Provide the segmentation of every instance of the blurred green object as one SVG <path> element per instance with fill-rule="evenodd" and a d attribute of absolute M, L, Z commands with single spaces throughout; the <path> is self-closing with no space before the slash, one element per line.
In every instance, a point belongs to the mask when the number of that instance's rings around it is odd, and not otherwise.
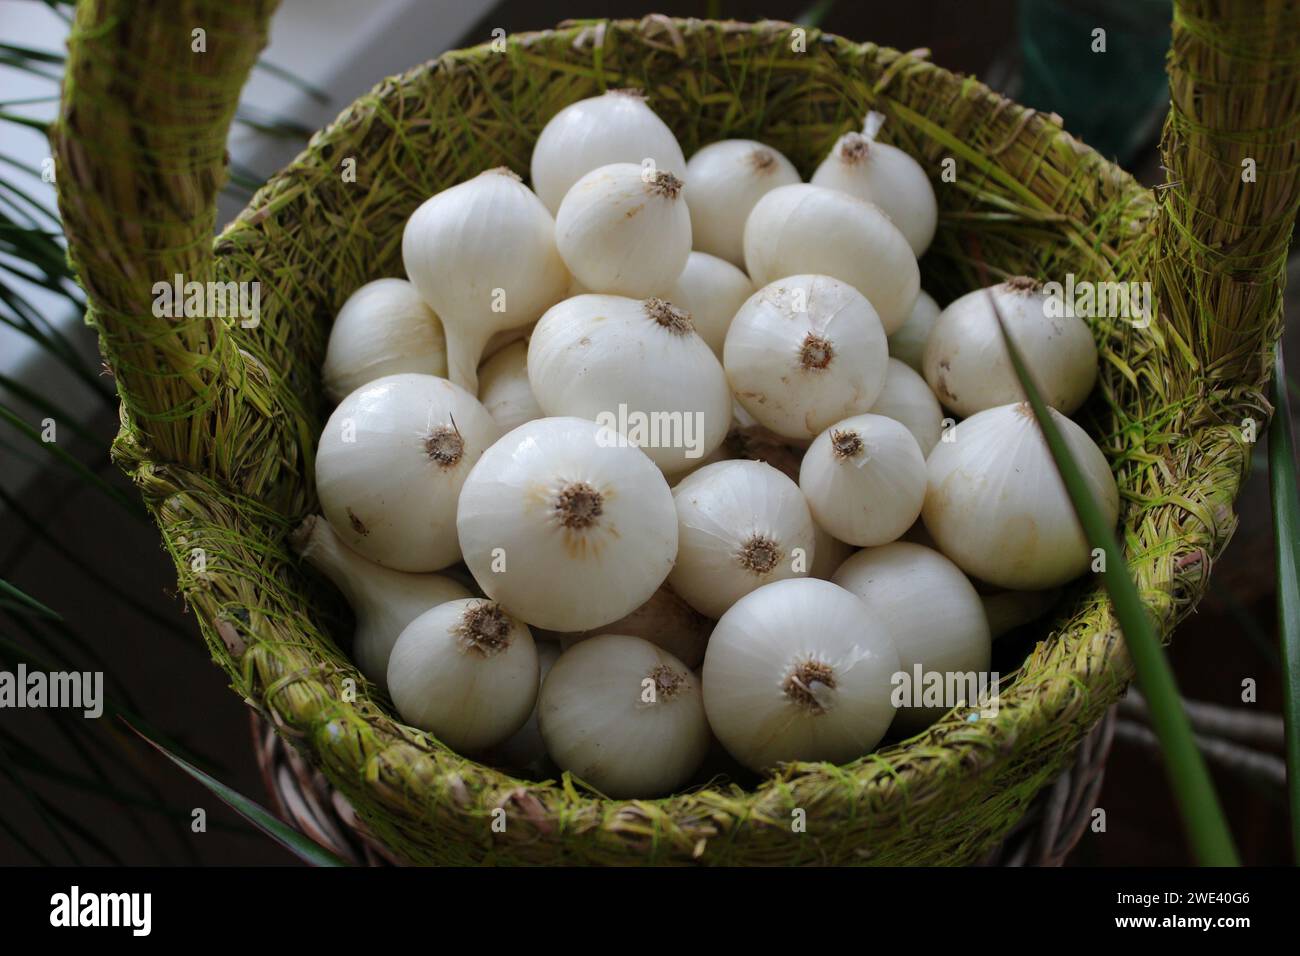
<path fill-rule="evenodd" d="M 1171 39 L 1172 0 L 1021 0 L 1018 19 L 1024 83 L 1016 98 L 1027 105 L 1063 116 L 1067 130 L 1122 166 L 1157 135 L 1169 104 L 1165 58 Z"/>

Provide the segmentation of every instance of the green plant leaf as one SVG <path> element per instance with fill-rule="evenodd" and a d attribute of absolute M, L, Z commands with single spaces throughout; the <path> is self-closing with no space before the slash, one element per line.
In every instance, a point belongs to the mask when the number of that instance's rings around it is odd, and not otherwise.
<path fill-rule="evenodd" d="M 170 736 L 154 727 L 139 713 L 139 709 L 116 697 L 109 682 L 115 679 L 107 669 L 101 668 L 105 674 L 105 690 L 103 702 L 104 716 L 118 717 L 151 735 L 152 739 L 162 742 L 173 751 L 186 755 L 192 762 L 209 767 L 215 772 L 226 770 L 217 760 Z M 40 646 L 41 651 L 53 653 L 54 657 L 48 657 L 33 651 L 0 631 L 0 655 L 7 655 L 14 663 L 21 662 L 48 672 L 64 669 L 76 669 L 75 664 L 67 660 L 67 656 L 46 642 L 41 642 L 30 628 L 33 621 L 15 617 L 15 622 L 27 629 L 29 636 Z M 61 622 L 50 622 L 52 627 L 65 628 L 64 634 L 74 640 L 80 640 Z"/>
<path fill-rule="evenodd" d="M 74 835 L 92 849 L 99 853 L 115 866 L 124 866 L 125 862 L 111 846 L 96 831 L 66 810 L 56 802 L 40 798 L 55 825 Z"/>
<path fill-rule="evenodd" d="M 61 616 L 55 611 L 24 592 L 4 579 L 0 579 L 0 594 L 11 598 L 16 606 L 24 608 L 55 620 L 62 620 Z"/>
<path fill-rule="evenodd" d="M 0 230 L 10 235 L 15 229 L 32 230 L 44 236 L 49 234 L 40 226 L 40 221 L 57 228 L 58 220 L 54 212 L 37 197 L 8 180 L 0 180 L 0 188 L 5 194 L 3 201 L 16 212 L 21 212 L 28 220 L 23 224 L 5 222 L 0 226 Z"/>
<path fill-rule="evenodd" d="M 58 83 L 62 75 L 58 71 L 52 68 L 45 68 L 36 61 L 21 55 L 6 52 L 0 44 L 0 66 L 6 66 Z"/>
<path fill-rule="evenodd" d="M 71 311 L 84 312 L 85 300 L 66 259 L 58 216 L 40 186 L 41 171 L 8 155 L 0 155 L 0 162 L 15 174 L 0 180 L 0 323 L 12 327 L 68 369 L 109 407 L 116 408 L 118 398 L 93 359 L 88 359 L 80 347 L 84 333 L 71 334 L 28 297 L 33 286 L 61 295 Z M 137 767 L 135 737 L 118 731 L 107 721 L 110 737 L 130 758 L 137 785 L 149 794 L 140 796 L 110 785 L 98 760 L 108 759 L 76 725 L 65 726 L 54 713 L 60 732 L 86 765 L 83 775 L 60 763 L 43 766 L 11 736 L 8 748 L 0 731 L 0 775 L 12 779 L 71 860 L 78 861 L 76 845 L 82 842 L 114 861 L 113 849 L 41 794 L 23 786 L 24 775 L 36 774 L 59 784 L 97 790 L 127 807 L 155 810 L 180 819 L 182 811 L 167 807 Z M 168 744 L 168 756 L 199 776 L 205 773 L 172 753 L 178 752 L 211 770 L 211 761 L 151 726 L 139 715 L 124 686 L 114 698 L 107 662 L 98 653 L 95 633 L 77 634 L 53 610 L 9 582 L 0 580 L 0 617 L 9 617 L 25 635 L 21 644 L 0 633 L 0 654 L 51 670 L 83 658 L 105 672 L 105 715 L 120 717 L 134 732 Z M 0 43 L 0 64 L 52 81 L 51 95 L 0 101 L 0 129 L 16 133 L 21 126 L 44 134 L 50 124 L 41 104 L 58 102 L 57 88 L 66 58 L 62 50 L 44 50 L 13 43 Z M 20 432 L 21 450 L 0 438 L 0 449 L 47 466 L 52 455 L 57 463 L 134 515 L 148 520 L 139 504 L 103 479 L 98 471 L 54 445 L 42 442 L 24 415 L 0 402 L 0 419 Z M 84 439 L 101 440 L 36 388 L 0 375 L 0 388 L 7 388 L 17 400 Z M 240 123 L 272 136 L 305 139 L 313 132 L 293 121 L 244 104 L 239 111 Z M 113 592 L 117 588 L 108 576 L 87 565 L 32 522 L 14 499 L 0 491 L 3 500 L 23 521 L 97 585 Z M 150 607 L 117 589 L 122 602 L 201 652 L 203 646 Z M 328 102 L 328 94 L 273 64 L 262 62 L 258 69 L 292 84 L 318 102 Z M 0 817 L 0 832 L 7 833 L 38 862 L 50 861 L 8 821 Z M 66 21 L 72 5 L 64 0 L 44 0 L 45 5 Z M 248 172 L 243 184 L 251 193 L 263 178 Z M 309 843 L 312 862 L 333 862 Z M 258 832 L 233 823 L 229 828 L 244 835 Z"/>
<path fill-rule="evenodd" d="M 227 786 L 170 752 L 159 743 L 127 721 L 129 727 L 166 757 L 257 827 L 305 862 L 318 866 L 349 866 L 347 862 L 319 845 L 280 820 L 260 805 Z"/>
<path fill-rule="evenodd" d="M 1284 688 L 1283 714 L 1286 725 L 1286 754 L 1292 837 L 1295 860 L 1300 864 L 1300 502 L 1297 495 L 1297 470 L 1291 409 L 1288 398 L 1281 343 L 1276 347 L 1273 398 L 1276 407 L 1268 429 L 1268 449 L 1278 585 L 1278 622 Z"/>
<path fill-rule="evenodd" d="M 64 54 L 54 51 L 43 50 L 5 42 L 0 44 L 0 51 L 7 55 L 27 61 L 62 65 L 65 60 Z"/>
<path fill-rule="evenodd" d="M 141 504 L 130 499 L 55 443 L 43 441 L 37 430 L 4 404 L 0 402 L 0 421 L 6 421 L 36 446 L 42 449 L 72 471 L 87 484 L 93 486 L 134 518 L 147 520 L 147 516 Z"/>
<path fill-rule="evenodd" d="M 244 103 L 240 106 L 235 118 L 235 122 L 264 135 L 279 139 L 308 139 L 314 134 L 313 130 L 293 120 L 272 114 Z"/>
<path fill-rule="evenodd" d="M 28 127 L 38 131 L 44 134 L 48 134 L 50 127 L 49 121 L 38 120 L 5 111 L 0 111 L 0 121 L 4 121 Z"/>
<path fill-rule="evenodd" d="M 810 27 L 820 27 L 829 13 L 835 5 L 836 0 L 816 0 L 811 5 L 796 17 L 794 22 L 800 25 Z"/>
<path fill-rule="evenodd" d="M 67 768 L 68 760 L 63 754 L 51 755 L 32 747 L 24 740 L 0 728 L 0 736 L 7 740 L 16 766 L 44 779 L 83 790 L 101 798 L 108 798 L 121 805 L 124 818 L 147 843 L 152 842 L 136 807 L 136 801 L 143 799 L 115 787 L 94 756 L 94 752 L 89 742 L 92 733 L 86 729 L 74 730 L 67 720 L 58 719 L 60 711 L 48 711 L 49 723 L 73 749 L 91 772 L 93 779 L 80 777 Z M 83 728 L 91 722 L 78 719 Z"/>
<path fill-rule="evenodd" d="M 202 645 L 191 631 L 151 607 L 65 544 L 24 508 L 20 501 L 0 487 L 0 503 L 27 528 L 30 533 L 38 537 L 62 559 L 114 599 L 158 627 L 159 631 L 197 654 L 207 654 Z M 6 378 L 0 375 L 0 386 L 7 386 Z"/>
<path fill-rule="evenodd" d="M 55 419 L 61 427 L 65 427 L 82 440 L 94 445 L 100 445 L 104 440 L 103 436 L 96 434 L 78 421 L 77 416 L 72 415 L 66 408 L 10 376 L 0 373 L 0 388 L 10 393 L 20 401 L 30 405 L 36 410 Z M 0 496 L 5 493 L 0 488 Z"/>
<path fill-rule="evenodd" d="M 52 104 L 58 102 L 60 98 L 58 94 L 51 94 L 42 96 L 28 97 L 10 100 L 0 101 L 0 107 L 5 107 L 25 105 L 43 104 L 47 103 Z"/>
<path fill-rule="evenodd" d="M 1136 680 L 1150 708 L 1150 722 L 1163 750 L 1165 767 L 1193 852 L 1202 865 L 1237 866 L 1240 861 L 1201 752 L 1197 748 L 1173 675 L 1119 547 L 1116 537 L 1054 421 L 1019 351 L 1008 332 L 993 295 L 987 293 L 1014 368 L 1035 415 L 1089 543 L 1104 552 L 1106 570 L 1102 576 L 1134 666 Z"/>
<path fill-rule="evenodd" d="M 87 750 L 84 741 L 77 740 L 76 749 L 92 776 L 87 776 L 69 768 L 67 760 L 50 758 L 17 737 L 0 729 L 0 736 L 7 740 L 11 748 L 14 765 L 66 786 L 91 792 L 129 808 L 138 808 L 154 812 L 166 818 L 188 822 L 193 818 L 191 809 L 166 803 L 158 794 L 147 796 L 122 788 L 112 783 L 101 766 L 95 763 L 93 752 Z M 219 821 L 209 821 L 210 829 L 247 835 L 256 833 L 241 822 Z M 76 735 L 69 734 L 68 739 L 75 739 Z"/>
<path fill-rule="evenodd" d="M 0 816 L 0 829 L 4 830 L 14 842 L 27 852 L 38 864 L 49 867 L 55 865 L 53 861 L 42 853 L 26 839 L 18 828 L 12 825 L 4 818 Z"/>
<path fill-rule="evenodd" d="M 28 643 L 22 643 L 5 631 L 0 633 L 0 653 L 6 654 L 15 662 L 25 663 L 45 671 L 98 671 L 104 674 L 105 713 L 113 713 L 115 707 L 120 707 L 130 714 L 139 709 L 125 694 L 125 690 L 119 688 L 107 662 L 89 640 L 85 639 L 63 621 L 29 617 L 10 608 L 5 608 L 14 626 L 25 633 Z M 55 641 L 47 631 L 54 631 L 65 640 Z M 111 703 L 119 692 L 124 696 L 119 705 Z M 86 661 L 78 661 L 72 651 L 80 651 Z"/>
<path fill-rule="evenodd" d="M 72 862 L 79 865 L 81 860 L 63 828 L 58 825 L 50 812 L 47 802 L 32 790 L 13 768 L 12 758 L 3 739 L 0 739 L 0 774 L 9 780 L 11 784 L 40 820 L 45 828 L 59 844 Z"/>
<path fill-rule="evenodd" d="M 288 83 L 306 94 L 315 102 L 325 105 L 329 103 L 330 97 L 327 92 L 295 74 L 291 71 L 265 60 L 260 60 L 256 63 L 255 68 Z"/>
<path fill-rule="evenodd" d="M 26 301 L 17 289 L 0 278 L 0 310 L 0 320 L 28 338 L 55 358 L 82 381 L 92 393 L 101 398 L 107 406 L 114 406 L 117 397 L 105 386 L 104 381 L 87 363 L 68 339 Z M 70 288 L 39 282 L 38 284 L 65 297 L 73 308 L 80 312 L 84 310 L 84 304 Z M 8 259 L 0 258 L 0 276 L 8 275 L 23 281 L 29 281 L 9 266 Z M 27 254 L 19 252 L 13 254 L 21 259 Z M 0 247 L 0 254 L 8 251 Z"/>
<path fill-rule="evenodd" d="M 9 608 L 11 620 L 16 627 L 24 632 L 31 645 L 48 655 L 45 670 L 101 671 L 105 676 L 105 693 L 114 700 L 120 695 L 120 706 L 128 712 L 136 712 L 140 708 L 129 696 L 125 688 L 119 686 L 111 668 L 111 663 L 98 648 L 91 638 L 79 633 L 61 619 L 38 618 L 15 613 Z M 22 648 L 22 644 L 0 632 L 0 647 L 8 646 L 3 642 L 12 641 L 13 648 Z M 81 659 L 77 658 L 73 652 L 80 652 Z"/>
<path fill-rule="evenodd" d="M 74 6 L 74 0 L 43 0 L 44 4 L 61 19 L 71 27 L 72 18 L 68 12 L 61 8 L 67 6 Z"/>

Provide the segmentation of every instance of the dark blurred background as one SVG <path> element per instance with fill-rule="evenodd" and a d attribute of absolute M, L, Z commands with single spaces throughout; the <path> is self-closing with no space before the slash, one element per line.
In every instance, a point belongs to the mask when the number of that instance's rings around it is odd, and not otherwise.
<path fill-rule="evenodd" d="M 567 18 L 638 17 L 647 13 L 742 19 L 818 19 L 825 30 L 902 49 L 928 48 L 939 66 L 978 76 L 1006 95 L 1063 117 L 1067 128 L 1151 185 L 1163 180 L 1154 146 L 1168 101 L 1163 72 L 1170 8 L 1165 0 L 1031 0 L 793 3 L 773 2 L 645 3 L 544 0 L 502 3 L 375 1 L 361 15 L 354 4 L 325 0 L 285 0 L 265 59 L 306 80 L 311 90 L 263 72 L 249 88 L 248 108 L 287 117 L 287 136 L 244 130 L 231 139 L 238 180 L 222 208 L 228 219 L 253 187 L 304 145 L 294 128 L 315 129 L 383 77 L 455 47 L 485 42 L 498 27 L 510 32 L 548 28 Z M 63 615 L 61 625 L 4 618 L 3 665 L 38 637 L 87 662 L 97 653 L 136 713 L 179 746 L 202 756 L 214 774 L 251 798 L 269 803 L 251 743 L 248 708 L 227 688 L 175 594 L 173 571 L 152 526 L 90 479 L 23 443 L 11 431 L 1 434 L 0 575 Z M 65 862 L 187 863 L 292 863 L 296 860 L 105 717 L 90 744 L 62 718 L 16 711 L 0 711 L 0 863 Z M 1212 592 L 1179 631 L 1171 656 L 1182 691 L 1191 698 L 1239 708 L 1242 679 L 1258 681 L 1258 712 L 1280 711 L 1272 545 L 1263 440 L 1240 505 L 1241 529 L 1215 568 Z M 1158 865 L 1191 862 L 1156 751 L 1136 740 L 1116 740 L 1099 805 L 1107 810 L 1107 832 L 1084 834 L 1071 864 Z M 1245 862 L 1287 863 L 1287 825 L 1282 791 L 1264 775 L 1214 767 L 1216 781 Z M 105 378 L 98 388 L 70 380 L 64 403 L 83 434 L 60 439 L 60 446 L 129 503 L 137 496 L 106 458 L 116 419 Z M 13 47 L 61 52 L 67 25 L 39 2 L 0 6 L 0 42 L 10 54 L 0 65 L 6 89 L 11 89 Z M 62 372 L 42 370 L 41 356 L 24 354 L 18 341 L 0 337 L 0 368 L 12 407 L 23 409 L 22 382 L 58 386 Z M 49 317 L 88 364 L 99 366 L 93 337 L 66 302 L 51 301 Z M 2 149 L 44 150 L 37 130 L 15 132 Z M 190 811 L 197 806 L 208 810 L 208 833 L 190 832 Z M 49 119 L 54 107 L 49 102 L 13 108 L 18 114 Z M 1091 53 L 1096 29 L 1105 30 L 1106 56 Z M 57 62 L 42 66 L 56 81 Z M 1300 312 L 1292 292 L 1288 312 Z"/>

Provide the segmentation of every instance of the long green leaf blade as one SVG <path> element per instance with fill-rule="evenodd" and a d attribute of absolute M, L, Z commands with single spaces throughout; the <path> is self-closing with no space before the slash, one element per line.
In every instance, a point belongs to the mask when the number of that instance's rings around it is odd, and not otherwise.
<path fill-rule="evenodd" d="M 1300 501 L 1297 496 L 1297 473 L 1293 427 L 1282 351 L 1280 342 L 1276 350 L 1273 399 L 1276 407 L 1268 430 L 1270 483 L 1273 511 L 1278 584 L 1278 621 L 1284 690 L 1283 712 L 1286 728 L 1287 777 L 1294 856 L 1300 864 Z"/>
<path fill-rule="evenodd" d="M 836 0 L 816 0 L 801 13 L 797 15 L 794 22 L 802 26 L 815 27 L 820 27 L 823 22 L 835 5 Z"/>
<path fill-rule="evenodd" d="M 69 761 L 49 757 L 0 728 L 0 734 L 13 749 L 13 765 L 69 787 L 95 793 L 99 797 L 112 800 L 127 808 L 139 808 L 155 812 L 166 818 L 189 822 L 192 818 L 192 811 L 188 808 L 170 805 L 158 796 L 143 795 L 113 784 L 101 768 L 92 762 L 93 753 L 88 750 L 84 741 L 79 741 L 79 752 L 92 776 L 87 776 L 68 766 Z M 242 823 L 212 820 L 208 825 L 213 830 L 256 836 L 255 832 Z"/>
<path fill-rule="evenodd" d="M 266 60 L 259 60 L 254 67 L 292 85 L 308 95 L 311 99 L 320 104 L 325 105 L 329 103 L 330 97 L 327 92 L 295 74 L 291 71 Z"/>
<path fill-rule="evenodd" d="M 42 440 L 39 432 L 4 404 L 0 402 L 0 421 L 7 422 L 36 446 L 55 458 L 86 483 L 102 493 L 134 518 L 143 519 L 147 517 L 142 507 L 113 486 L 55 443 Z"/>
<path fill-rule="evenodd" d="M 61 616 L 55 611 L 4 579 L 0 579 L 0 595 L 8 596 L 18 605 L 43 616 L 56 620 L 62 620 Z"/>
<path fill-rule="evenodd" d="M 161 753 L 253 824 L 302 860 L 310 864 L 320 866 L 348 866 L 347 862 L 281 821 L 263 807 L 173 754 L 142 731 L 127 722 L 128 726 Z"/>
<path fill-rule="evenodd" d="M 45 828 L 60 845 L 74 865 L 81 865 L 81 858 L 70 841 L 64 829 L 59 826 L 49 808 L 47 801 L 34 791 L 13 768 L 12 760 L 4 741 L 0 738 L 0 774 L 9 780 L 18 793 L 32 809 Z"/>
<path fill-rule="evenodd" d="M 1106 563 L 1103 578 L 1134 665 L 1137 682 L 1150 707 L 1150 721 L 1163 750 L 1166 769 L 1193 851 L 1203 866 L 1239 866 L 1239 859 L 1219 802 L 1181 702 L 1177 686 L 1162 647 L 1156 637 L 1116 539 L 1049 411 L 990 293 L 989 299 L 1016 373 L 1025 392 L 1089 543 L 1103 551 Z"/>
<path fill-rule="evenodd" d="M 38 538 L 64 561 L 115 600 L 155 625 L 159 631 L 196 654 L 206 654 L 202 645 L 189 630 L 179 625 L 171 618 L 155 610 L 119 582 L 115 582 L 97 567 L 70 548 L 24 508 L 18 500 L 0 487 L 0 504 L 33 535 Z M 0 387 L 5 384 L 4 376 L 0 376 Z"/>

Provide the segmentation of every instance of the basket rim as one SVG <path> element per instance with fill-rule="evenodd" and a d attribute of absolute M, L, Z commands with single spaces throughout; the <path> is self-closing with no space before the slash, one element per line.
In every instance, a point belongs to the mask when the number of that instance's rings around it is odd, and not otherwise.
<path fill-rule="evenodd" d="M 766 777 L 761 785 L 745 793 L 749 813 L 762 816 L 761 804 L 767 792 L 782 789 L 796 779 L 833 778 L 868 764 L 887 762 L 919 741 L 944 739 L 946 747 L 955 743 L 960 751 L 951 762 L 967 767 L 970 773 L 983 773 L 999 758 L 1003 748 L 970 740 L 970 708 L 954 710 L 922 734 L 895 743 L 842 766 L 821 762 L 796 763 Z M 578 45 L 603 42 L 611 32 L 644 31 L 675 46 L 681 43 L 678 31 L 706 22 L 693 18 L 676 19 L 654 15 L 638 20 L 571 21 L 554 29 L 512 35 L 510 39 L 527 48 L 550 41 Z M 1136 204 L 1149 203 L 1148 217 L 1154 217 L 1155 206 L 1148 193 L 1132 176 L 1071 136 L 1057 118 L 1017 104 L 977 81 L 971 80 L 983 100 L 997 109 L 1018 113 L 1026 126 L 1034 124 L 1065 138 L 1079 151 L 1081 164 L 1085 155 L 1108 173 Z M 810 38 L 864 55 L 876 53 L 900 67 L 916 64 L 956 77 L 914 53 L 905 53 L 868 42 L 858 43 L 833 34 L 809 30 Z M 454 66 L 491 47 L 488 43 L 449 52 L 405 72 L 399 81 Z M 457 761 L 465 759 L 436 740 L 433 736 L 405 725 L 395 715 L 392 719 L 404 731 L 393 735 L 393 742 L 416 746 L 434 755 L 451 753 Z M 256 218 L 262 202 L 261 189 L 238 219 L 217 238 L 218 245 L 248 234 L 262 238 L 246 217 Z M 723 31 L 750 33 L 759 30 L 783 36 L 797 25 L 776 19 L 754 22 L 720 21 Z M 272 193 L 278 185 L 294 183 L 304 168 L 314 165 L 311 149 L 269 179 L 263 189 Z M 504 790 L 577 787 L 567 773 L 559 782 L 522 781 L 487 767 L 499 777 L 499 786 Z M 673 808 L 682 798 L 682 793 L 652 800 L 611 801 L 592 795 L 590 801 L 633 807 L 649 803 Z M 1126 687 L 1125 676 L 1111 684 L 1097 713 L 1097 720 Z M 351 105 L 313 139 L 327 140 L 336 128 L 347 124 Z M 1016 684 L 1006 692 L 1015 697 Z"/>

